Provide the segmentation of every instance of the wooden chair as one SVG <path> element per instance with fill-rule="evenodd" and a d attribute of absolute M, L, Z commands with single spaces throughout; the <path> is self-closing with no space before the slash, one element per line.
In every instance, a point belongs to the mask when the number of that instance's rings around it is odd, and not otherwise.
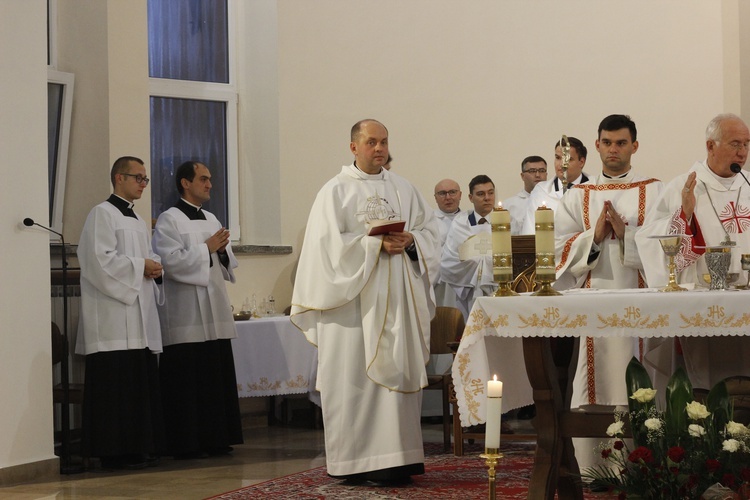
<path fill-rule="evenodd" d="M 734 411 L 733 420 L 746 425 L 750 425 L 750 377 L 746 376 L 735 376 L 725 379 L 728 394 Z M 708 390 L 700 389 L 694 389 L 694 394 L 697 401 L 704 402 L 708 394 Z"/>
<path fill-rule="evenodd" d="M 455 342 L 462 334 L 465 326 L 463 316 L 458 309 L 450 307 L 437 307 L 435 315 L 431 323 L 430 340 L 430 354 L 451 354 L 452 350 L 448 346 L 448 342 Z M 447 452 L 450 448 L 451 419 L 450 410 L 450 394 L 452 387 L 451 369 L 449 367 L 444 373 L 428 375 L 428 386 L 423 390 L 442 390 L 442 414 L 444 441 L 444 448 Z"/>

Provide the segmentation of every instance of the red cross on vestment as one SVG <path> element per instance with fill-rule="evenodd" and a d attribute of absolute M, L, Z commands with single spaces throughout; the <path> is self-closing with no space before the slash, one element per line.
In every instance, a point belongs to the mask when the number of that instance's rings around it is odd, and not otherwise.
<path fill-rule="evenodd" d="M 740 234 L 744 231 L 750 229 L 750 208 L 740 205 L 735 206 L 735 202 L 731 201 L 724 208 L 719 215 L 719 219 L 727 232 L 732 233 Z"/>

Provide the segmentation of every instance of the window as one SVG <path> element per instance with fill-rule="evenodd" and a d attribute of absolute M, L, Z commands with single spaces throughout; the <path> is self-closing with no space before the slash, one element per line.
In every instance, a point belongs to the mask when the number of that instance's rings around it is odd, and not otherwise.
<path fill-rule="evenodd" d="M 49 191 L 49 226 L 56 231 L 61 233 L 63 224 L 63 212 L 69 141 L 72 107 L 74 79 L 74 75 L 48 69 L 48 169 Z"/>
<path fill-rule="evenodd" d="M 227 0 L 190 0 L 186 1 L 148 0 L 149 62 L 150 82 L 151 138 L 152 217 L 156 218 L 165 210 L 174 205 L 178 197 L 174 181 L 174 171 L 183 161 L 192 160 L 205 163 L 212 173 L 211 201 L 205 206 L 231 231 L 233 240 L 240 238 L 238 188 L 237 135 L 237 96 L 231 72 L 229 16 L 233 3 Z"/>

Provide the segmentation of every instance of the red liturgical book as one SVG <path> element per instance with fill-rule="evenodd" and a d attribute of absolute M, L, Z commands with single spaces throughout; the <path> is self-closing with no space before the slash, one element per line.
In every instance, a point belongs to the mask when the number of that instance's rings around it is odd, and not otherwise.
<path fill-rule="evenodd" d="M 370 228 L 367 235 L 373 236 L 395 232 L 403 232 L 405 225 L 405 221 L 401 220 L 377 220 L 369 222 Z"/>

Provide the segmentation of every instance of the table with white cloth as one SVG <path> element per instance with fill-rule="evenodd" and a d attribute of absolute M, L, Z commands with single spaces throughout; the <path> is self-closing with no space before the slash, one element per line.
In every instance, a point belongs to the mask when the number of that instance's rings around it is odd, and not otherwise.
<path fill-rule="evenodd" d="M 292 324 L 288 316 L 257 318 L 236 322 L 238 336 L 232 342 L 239 397 L 275 396 L 307 393 L 310 401 L 320 406 L 320 395 L 315 389 L 317 370 L 318 352 L 316 347 L 308 342 L 304 334 Z"/>
<path fill-rule="evenodd" d="M 646 346 L 643 353 L 645 360 L 673 337 L 744 336 L 750 334 L 750 292 L 733 290 L 722 291 L 696 290 L 678 293 L 662 293 L 654 289 L 626 290 L 601 290 L 575 289 L 556 296 L 480 297 L 475 301 L 453 363 L 452 373 L 462 426 L 466 427 L 486 422 L 486 383 L 495 373 L 503 383 L 503 410 L 532 403 L 536 404 L 537 449 L 528 498 L 553 498 L 557 489 L 560 498 L 582 498 L 582 489 L 559 471 L 578 472 L 578 467 L 568 434 L 570 410 L 571 384 L 574 372 L 579 338 L 623 336 L 643 338 Z M 611 415 L 597 415 L 607 420 L 592 415 L 590 437 L 600 437 L 599 429 L 611 422 Z M 750 365 L 741 368 L 747 373 Z"/>

